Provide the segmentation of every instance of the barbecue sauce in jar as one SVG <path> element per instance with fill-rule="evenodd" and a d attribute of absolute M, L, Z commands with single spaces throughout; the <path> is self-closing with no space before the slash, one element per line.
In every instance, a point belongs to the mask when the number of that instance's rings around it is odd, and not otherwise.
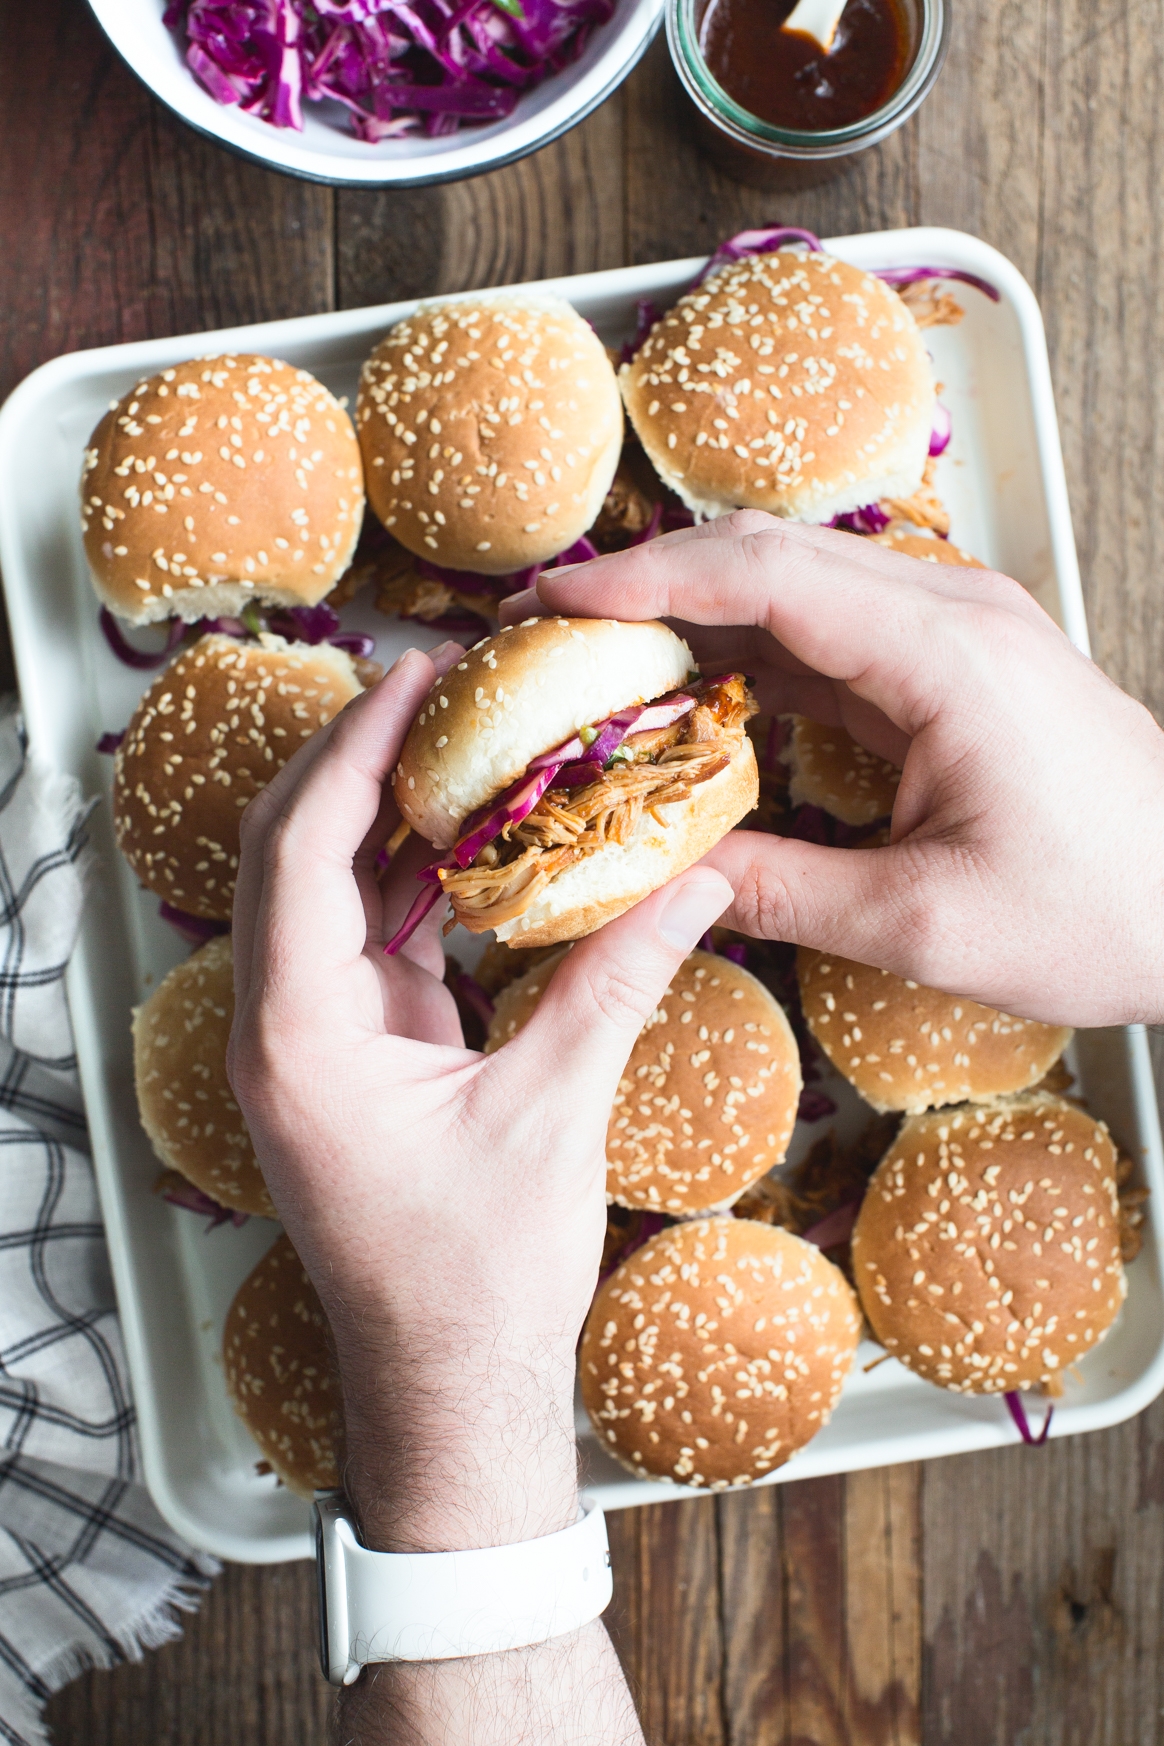
<path fill-rule="evenodd" d="M 795 7 L 795 0 L 706 0 L 698 24 L 699 47 L 709 71 L 726 93 L 751 114 L 778 128 L 810 132 L 842 128 L 862 120 L 883 106 L 903 82 L 911 56 L 912 35 L 902 0 L 847 0 L 829 53 L 808 37 L 780 29 Z"/>

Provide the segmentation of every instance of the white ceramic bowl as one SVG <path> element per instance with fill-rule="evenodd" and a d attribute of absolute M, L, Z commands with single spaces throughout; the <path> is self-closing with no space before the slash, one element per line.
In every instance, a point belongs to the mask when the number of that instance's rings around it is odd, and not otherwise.
<path fill-rule="evenodd" d="M 585 118 L 615 90 L 643 54 L 662 19 L 664 0 L 617 0 L 611 21 L 594 31 L 580 59 L 521 97 L 509 118 L 487 126 L 467 127 L 442 138 L 391 140 L 369 145 L 350 134 L 340 104 L 305 103 L 303 132 L 281 128 L 214 101 L 186 67 L 178 40 L 162 23 L 164 0 L 90 0 L 91 11 L 118 53 L 161 102 L 193 128 L 248 159 L 309 180 L 348 187 L 417 186 L 470 177 L 514 161 L 546 145 Z"/>

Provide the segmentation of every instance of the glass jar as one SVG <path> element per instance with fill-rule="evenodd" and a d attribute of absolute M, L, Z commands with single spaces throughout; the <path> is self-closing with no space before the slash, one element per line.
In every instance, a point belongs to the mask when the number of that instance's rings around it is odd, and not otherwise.
<path fill-rule="evenodd" d="M 799 189 L 825 181 L 844 170 L 861 151 L 885 138 L 911 116 L 929 93 L 941 69 L 948 45 L 949 15 L 947 0 L 901 0 L 911 38 L 905 78 L 885 104 L 856 123 L 830 130 L 808 131 L 780 128 L 758 118 L 736 102 L 710 73 L 699 46 L 699 22 L 704 0 L 667 0 L 666 29 L 671 57 L 684 89 L 696 108 L 701 142 L 718 166 L 736 180 L 761 188 Z"/>

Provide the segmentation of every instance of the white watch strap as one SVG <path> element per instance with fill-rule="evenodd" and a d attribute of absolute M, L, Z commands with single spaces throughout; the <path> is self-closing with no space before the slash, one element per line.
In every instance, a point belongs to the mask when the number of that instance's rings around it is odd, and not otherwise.
<path fill-rule="evenodd" d="M 351 1683 L 365 1664 L 397 1660 L 418 1661 L 459 1658 L 530 1646 L 577 1629 L 599 1616 L 612 1598 L 612 1581 L 604 1514 L 591 1499 L 584 1502 L 582 1518 L 569 1529 L 516 1545 L 444 1553 L 386 1554 L 369 1550 L 359 1543 L 350 1509 L 341 1492 L 315 1494 L 321 1606 L 321 1648 L 325 1674 L 334 1683 Z"/>

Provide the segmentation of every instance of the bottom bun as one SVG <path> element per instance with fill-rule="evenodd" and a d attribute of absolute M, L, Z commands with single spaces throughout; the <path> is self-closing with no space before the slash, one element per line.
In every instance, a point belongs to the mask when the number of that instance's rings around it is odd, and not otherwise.
<path fill-rule="evenodd" d="M 223 1333 L 223 1360 L 227 1389 L 233 1406 L 275 1474 L 292 1492 L 309 1499 L 315 1490 L 335 1489 L 339 1483 L 338 1453 L 342 1438 L 342 1390 L 331 1359 L 327 1318 L 316 1292 L 288 1238 L 282 1234 L 245 1279 L 228 1310 Z"/>
<path fill-rule="evenodd" d="M 627 845 L 608 844 L 604 849 L 566 867 L 523 914 L 497 927 L 497 938 L 515 947 L 538 947 L 582 938 L 617 917 L 700 859 L 758 803 L 758 770 L 750 740 L 745 736 L 727 768 L 699 786 L 688 800 L 658 809 L 668 822 L 663 826 L 645 810 L 635 835 Z"/>

